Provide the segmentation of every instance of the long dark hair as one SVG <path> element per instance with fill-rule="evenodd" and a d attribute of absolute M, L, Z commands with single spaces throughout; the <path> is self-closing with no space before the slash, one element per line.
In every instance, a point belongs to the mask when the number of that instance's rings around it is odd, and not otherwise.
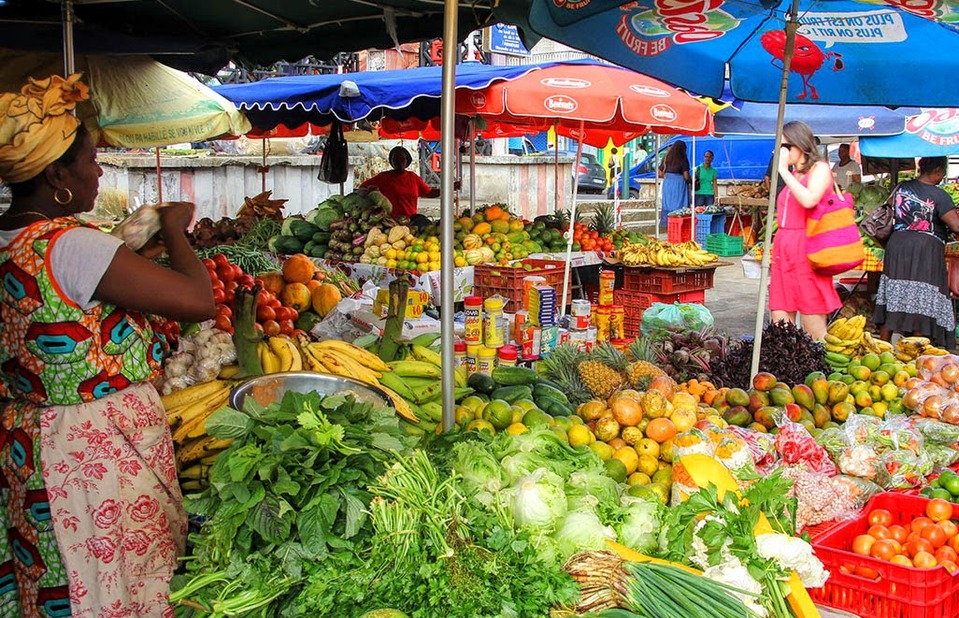
<path fill-rule="evenodd" d="M 55 161 L 50 164 L 56 164 L 62 167 L 68 167 L 76 161 L 85 139 L 90 134 L 84 125 L 80 124 L 74 134 L 74 140 L 63 154 Z M 34 177 L 18 183 L 8 184 L 13 198 L 25 198 L 34 194 L 38 189 L 43 181 L 43 170 Z"/>
<path fill-rule="evenodd" d="M 788 143 L 799 149 L 805 156 L 804 162 L 800 162 L 796 167 L 796 171 L 803 173 L 808 172 L 816 162 L 822 160 L 816 139 L 809 125 L 801 121 L 793 121 L 783 125 L 783 142 Z"/>
<path fill-rule="evenodd" d="M 686 162 L 688 165 L 687 148 L 685 141 L 676 141 L 669 149 L 663 161 L 663 169 L 667 170 L 671 168 L 675 169 L 680 166 L 682 162 Z"/>

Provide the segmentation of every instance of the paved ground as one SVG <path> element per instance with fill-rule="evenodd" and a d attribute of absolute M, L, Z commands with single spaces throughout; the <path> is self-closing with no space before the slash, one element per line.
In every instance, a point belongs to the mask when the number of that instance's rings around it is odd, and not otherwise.
<path fill-rule="evenodd" d="M 748 279 L 744 276 L 740 258 L 720 258 L 731 265 L 717 268 L 714 279 L 714 287 L 706 292 L 706 306 L 715 318 L 715 326 L 730 336 L 754 335 L 756 314 L 758 310 L 759 286 L 759 279 Z"/>

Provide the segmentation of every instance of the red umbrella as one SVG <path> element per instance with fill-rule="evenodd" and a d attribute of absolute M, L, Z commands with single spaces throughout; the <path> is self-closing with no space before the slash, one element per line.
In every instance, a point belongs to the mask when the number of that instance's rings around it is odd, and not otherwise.
<path fill-rule="evenodd" d="M 502 123 L 523 123 L 533 119 L 547 119 L 554 124 L 557 133 L 579 139 L 590 145 L 604 147 L 611 138 L 616 145 L 620 145 L 650 130 L 660 133 L 707 134 L 712 130 L 712 118 L 707 106 L 686 93 L 653 78 L 612 65 L 580 62 L 550 66 L 510 81 L 499 82 L 477 91 L 456 91 L 456 112 L 471 115 L 477 115 Z"/>

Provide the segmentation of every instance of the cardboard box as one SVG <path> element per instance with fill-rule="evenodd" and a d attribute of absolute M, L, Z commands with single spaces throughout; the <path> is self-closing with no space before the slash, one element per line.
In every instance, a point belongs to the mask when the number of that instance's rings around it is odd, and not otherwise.
<path fill-rule="evenodd" d="M 426 305 L 429 303 L 430 297 L 428 293 L 423 291 L 410 289 L 407 293 L 407 306 L 404 317 L 405 319 L 421 317 Z M 389 301 L 389 290 L 381 288 L 377 292 L 373 305 L 373 312 L 380 317 L 384 318 L 388 315 Z"/>

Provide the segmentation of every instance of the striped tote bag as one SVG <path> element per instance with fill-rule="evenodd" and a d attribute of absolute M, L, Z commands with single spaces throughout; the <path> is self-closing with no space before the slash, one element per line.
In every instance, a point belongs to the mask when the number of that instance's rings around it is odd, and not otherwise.
<path fill-rule="evenodd" d="M 827 190 L 817 206 L 812 209 L 808 216 L 806 233 L 807 239 L 807 257 L 813 270 L 822 275 L 831 276 L 858 267 L 865 260 L 865 250 L 854 215 L 853 198 L 850 194 L 844 194 L 834 181 L 834 186 Z"/>

